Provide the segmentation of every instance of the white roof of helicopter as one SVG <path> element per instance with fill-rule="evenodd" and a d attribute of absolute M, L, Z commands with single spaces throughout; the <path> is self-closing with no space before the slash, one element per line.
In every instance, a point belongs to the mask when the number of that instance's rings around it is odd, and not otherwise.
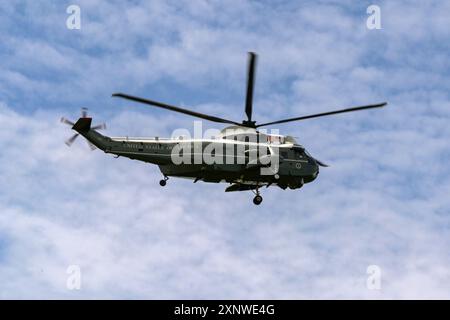
<path fill-rule="evenodd" d="M 286 136 L 277 134 L 269 134 L 265 132 L 260 132 L 254 128 L 242 126 L 230 126 L 225 128 L 220 131 L 219 135 L 215 136 L 212 140 L 223 139 L 228 140 L 232 140 L 235 142 L 242 143 L 239 138 L 237 142 L 235 139 L 236 136 L 240 136 L 259 135 L 259 143 L 277 144 L 298 145 L 294 137 L 290 136 Z M 137 142 L 148 142 L 157 141 L 162 143 L 165 142 L 172 142 L 176 140 L 194 141 L 199 139 L 190 139 L 189 137 L 179 136 L 171 138 L 149 137 L 111 137 L 111 139 L 116 141 Z M 200 139 L 206 141 L 212 139 Z"/>
<path fill-rule="evenodd" d="M 218 137 L 219 138 L 227 139 L 227 137 L 233 138 L 238 135 L 242 135 L 246 136 L 254 134 L 255 135 L 259 134 L 261 142 L 265 140 L 268 142 L 278 142 L 282 144 L 287 143 L 297 144 L 297 143 L 294 137 L 277 134 L 268 133 L 263 130 L 262 132 L 254 128 L 243 126 L 230 126 L 221 130 L 221 131 Z"/>

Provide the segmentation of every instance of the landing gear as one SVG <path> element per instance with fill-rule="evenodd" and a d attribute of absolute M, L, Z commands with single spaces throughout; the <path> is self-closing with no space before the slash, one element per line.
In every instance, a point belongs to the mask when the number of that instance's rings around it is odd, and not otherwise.
<path fill-rule="evenodd" d="M 262 196 L 260 196 L 259 189 L 259 187 L 257 187 L 255 192 L 253 193 L 255 193 L 255 197 L 253 199 L 253 203 L 256 205 L 260 205 L 263 200 Z"/>
<path fill-rule="evenodd" d="M 167 184 L 167 180 L 170 179 L 166 176 L 164 176 L 164 179 L 160 180 L 159 183 L 161 187 L 163 187 Z"/>
<path fill-rule="evenodd" d="M 256 205 L 262 204 L 260 203 L 264 200 L 263 199 L 260 195 L 256 195 L 253 199 L 253 203 Z"/>
<path fill-rule="evenodd" d="M 291 183 L 288 185 L 291 190 L 300 188 L 304 185 L 304 180 L 302 177 L 301 179 L 292 183 Z"/>

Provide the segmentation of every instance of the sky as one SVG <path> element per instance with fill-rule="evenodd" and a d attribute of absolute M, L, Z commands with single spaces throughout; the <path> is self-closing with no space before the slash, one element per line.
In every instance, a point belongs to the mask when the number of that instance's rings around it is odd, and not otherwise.
<path fill-rule="evenodd" d="M 122 1 L 81 0 L 77 1 L 2 1 L 0 5 L 0 299 L 46 299 L 450 299 L 450 151 L 448 142 L 450 137 L 450 71 L 450 2 L 439 1 Z M 224 193 L 225 184 L 196 183 L 188 180 L 171 178 L 163 189 L 158 184 L 161 174 L 156 166 L 91 151 L 80 138 L 69 149 L 63 142 L 73 133 L 58 121 L 63 116 L 76 121 L 82 107 L 88 108 L 96 123 L 106 122 L 110 136 L 169 136 L 177 128 L 193 129 L 193 118 L 110 98 L 113 92 L 123 92 L 169 103 L 239 121 L 243 120 L 247 51 L 259 53 L 254 102 L 254 117 L 259 123 L 335 109 L 388 101 L 386 108 L 280 125 L 280 133 L 292 135 L 315 157 L 328 164 L 314 182 L 294 191 L 272 187 L 262 190 L 263 204 L 254 206 L 251 192 Z M 67 29 L 67 7 L 74 4 L 81 9 L 81 29 Z M 367 28 L 367 8 L 373 4 L 380 7 L 381 29 Z M 81 276 L 79 289 L 68 286 L 71 266 L 78 266 Z M 379 270 L 377 290 L 367 284 L 371 265 Z M 221 128 L 218 124 L 203 122 L 203 128 Z"/>

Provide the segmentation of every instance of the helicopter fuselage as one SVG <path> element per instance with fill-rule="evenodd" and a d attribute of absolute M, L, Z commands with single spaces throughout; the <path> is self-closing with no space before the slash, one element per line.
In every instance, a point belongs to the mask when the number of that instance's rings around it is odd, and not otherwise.
<path fill-rule="evenodd" d="M 185 139 L 111 137 L 105 136 L 90 128 L 90 124 L 83 127 L 77 124 L 91 120 L 89 118 L 81 118 L 74 128 L 90 142 L 106 153 L 141 161 L 157 165 L 165 177 L 179 177 L 193 179 L 194 183 L 198 181 L 218 183 L 225 182 L 237 184 L 232 188 L 226 191 L 233 191 L 250 190 L 260 186 L 276 185 L 283 189 L 289 188 L 294 189 L 299 188 L 315 179 L 320 171 L 314 158 L 310 157 L 302 146 L 290 142 L 279 144 L 263 142 L 249 142 L 233 140 L 226 137 L 215 139 Z M 274 156 L 274 154 L 278 157 L 275 170 L 270 170 L 271 164 L 263 163 L 262 158 L 267 155 Z M 256 157 L 253 161 L 251 156 L 252 152 Z M 210 150 L 214 150 L 213 155 Z"/>

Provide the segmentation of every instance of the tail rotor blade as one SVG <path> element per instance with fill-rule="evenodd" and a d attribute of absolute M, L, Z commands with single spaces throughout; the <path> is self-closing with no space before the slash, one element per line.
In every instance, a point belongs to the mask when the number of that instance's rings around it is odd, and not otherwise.
<path fill-rule="evenodd" d="M 96 146 L 92 144 L 92 143 L 87 140 L 86 141 L 89 147 L 92 151 L 96 149 Z"/>
<path fill-rule="evenodd" d="M 104 123 L 91 127 L 91 129 L 96 130 L 104 130 L 106 129 L 106 125 L 107 124 Z"/>
<path fill-rule="evenodd" d="M 72 137 L 65 141 L 65 144 L 70 147 L 79 135 L 78 133 L 77 133 L 72 136 Z"/>
<path fill-rule="evenodd" d="M 81 114 L 82 118 L 86 118 L 87 116 L 87 110 L 89 109 L 85 108 L 82 108 L 81 110 Z"/>
<path fill-rule="evenodd" d="M 73 126 L 74 124 L 73 122 L 63 117 L 60 119 L 60 122 L 68 125 Z"/>

